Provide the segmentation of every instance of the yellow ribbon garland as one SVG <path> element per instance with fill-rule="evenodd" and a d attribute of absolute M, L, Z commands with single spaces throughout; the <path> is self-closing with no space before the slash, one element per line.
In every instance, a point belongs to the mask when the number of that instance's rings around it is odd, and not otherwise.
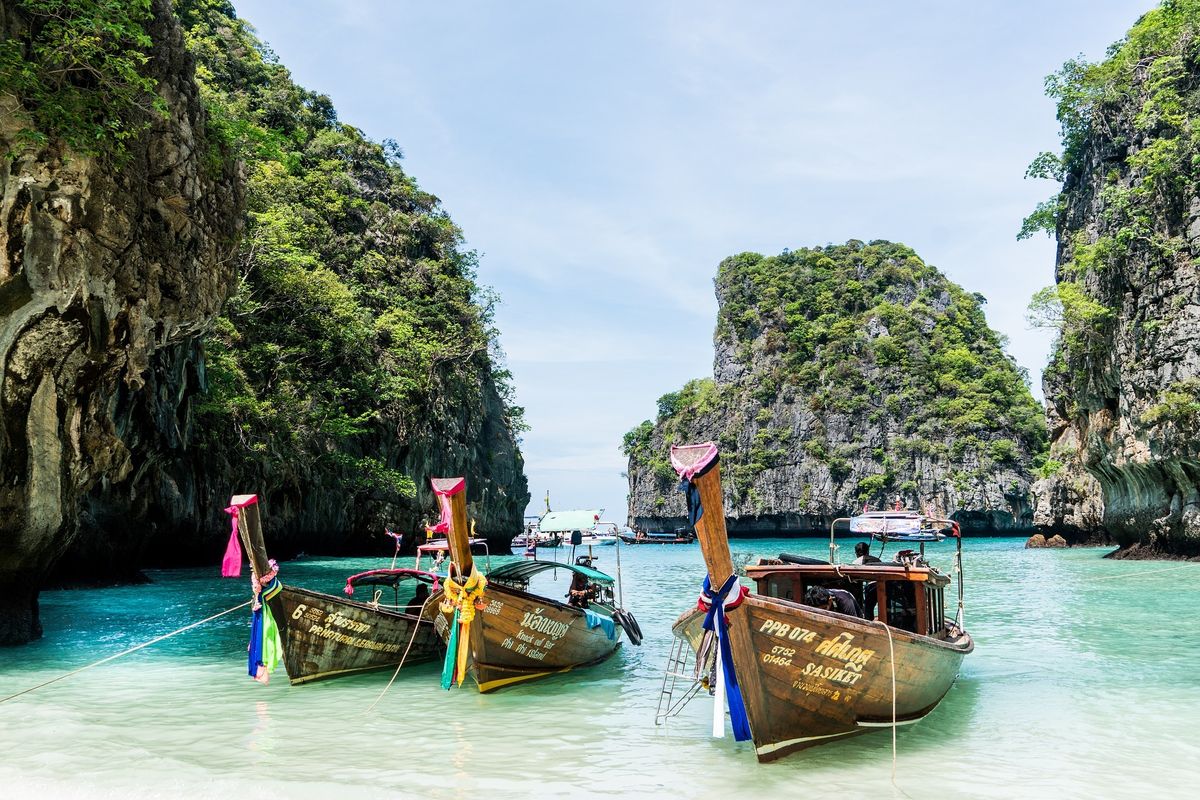
<path fill-rule="evenodd" d="M 466 658 L 469 647 L 469 636 L 470 626 L 475 617 L 477 609 L 483 608 L 482 598 L 487 585 L 487 579 L 472 564 L 472 569 L 466 580 L 461 584 L 452 577 L 447 577 L 443 583 L 443 598 L 439 605 L 441 611 L 448 614 L 458 611 L 458 620 L 461 625 L 458 644 L 456 673 L 460 687 L 465 677 Z"/>

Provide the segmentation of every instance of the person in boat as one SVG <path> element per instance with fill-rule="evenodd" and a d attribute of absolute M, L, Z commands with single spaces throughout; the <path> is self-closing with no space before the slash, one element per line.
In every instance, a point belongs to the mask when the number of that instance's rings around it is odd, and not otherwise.
<path fill-rule="evenodd" d="M 850 592 L 840 589 L 830 589 L 819 586 L 810 586 L 805 593 L 805 603 L 811 606 L 851 616 L 861 616 L 857 600 Z"/>
<path fill-rule="evenodd" d="M 418 583 L 413 597 L 406 606 L 405 613 L 416 616 L 420 616 L 424 606 L 430 595 L 430 588 L 424 583 Z"/>
<path fill-rule="evenodd" d="M 595 588 L 582 573 L 573 573 L 572 582 L 567 596 L 569 605 L 579 608 L 589 608 L 589 601 L 595 597 Z"/>
<path fill-rule="evenodd" d="M 881 559 L 870 554 L 870 548 L 868 542 L 858 542 L 855 546 L 856 559 L 851 563 L 856 564 L 881 563 Z"/>

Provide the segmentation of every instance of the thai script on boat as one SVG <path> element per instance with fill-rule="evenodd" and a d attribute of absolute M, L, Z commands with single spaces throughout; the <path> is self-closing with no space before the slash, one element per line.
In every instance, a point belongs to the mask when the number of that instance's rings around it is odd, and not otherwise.
<path fill-rule="evenodd" d="M 853 645 L 854 634 L 843 632 L 836 636 L 825 639 L 814 649 L 815 653 L 843 662 L 843 666 L 827 666 L 810 662 L 804 667 L 803 674 L 820 678 L 847 685 L 855 685 L 860 678 L 863 668 L 877 653 L 873 650 Z"/>
<path fill-rule="evenodd" d="M 819 655 L 825 655 L 840 661 L 845 661 L 847 669 L 854 669 L 858 671 L 874 657 L 876 651 L 852 645 L 854 634 L 843 632 L 834 637 L 826 639 L 815 648 L 815 652 Z"/>
<path fill-rule="evenodd" d="M 810 694 L 815 694 L 827 697 L 834 701 L 841 700 L 848 703 L 852 701 L 854 695 L 847 690 L 843 696 L 842 690 L 835 689 L 817 684 L 809 683 L 799 679 L 794 681 L 792 685 L 794 689 L 798 689 Z"/>
<path fill-rule="evenodd" d="M 338 628 L 355 633 L 365 633 L 371 630 L 372 625 L 343 616 L 340 612 L 333 612 L 326 615 L 324 623 L 320 622 L 323 613 L 321 609 L 309 607 L 305 604 L 298 604 L 290 616 L 294 620 L 299 620 L 303 617 L 311 621 L 314 625 L 309 629 L 322 627 L 331 629 Z"/>
<path fill-rule="evenodd" d="M 556 639 L 560 638 L 566 634 L 571 624 L 547 618 L 536 612 L 525 612 L 521 621 L 520 626 L 524 628 L 528 628 Z"/>
<path fill-rule="evenodd" d="M 385 653 L 395 653 L 401 651 L 401 646 L 398 644 L 379 642 L 348 635 L 340 631 L 314 624 L 309 629 L 308 633 L 312 636 L 335 641 L 347 645 Z"/>
<path fill-rule="evenodd" d="M 763 622 L 759 632 L 793 641 L 799 641 L 810 643 L 816 640 L 816 633 L 808 629 L 771 619 L 767 619 Z"/>

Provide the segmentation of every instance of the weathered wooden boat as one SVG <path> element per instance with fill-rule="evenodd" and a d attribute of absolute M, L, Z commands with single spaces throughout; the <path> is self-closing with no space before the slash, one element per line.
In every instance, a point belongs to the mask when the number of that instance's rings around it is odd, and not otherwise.
<path fill-rule="evenodd" d="M 448 576 L 444 583 L 444 598 L 434 624 L 447 646 L 442 685 L 449 688 L 471 674 L 480 692 L 489 692 L 508 685 L 600 663 L 617 651 L 623 629 L 635 644 L 640 643 L 640 631 L 632 615 L 622 609 L 614 592 L 619 590 L 611 576 L 584 565 L 532 560 L 514 561 L 480 575 L 466 540 L 465 479 L 432 479 L 432 487 L 450 520 L 448 535 L 451 551 Z M 573 591 L 579 592 L 574 605 L 528 591 L 531 578 L 552 569 L 571 573 Z"/>
<path fill-rule="evenodd" d="M 347 674 L 440 659 L 445 649 L 434 629 L 433 613 L 439 593 L 436 574 L 416 569 L 378 569 L 349 577 L 344 592 L 350 596 L 357 587 L 375 587 L 373 599 L 365 603 L 285 584 L 278 578 L 278 566 L 267 557 L 256 495 L 234 496 L 228 509 L 235 521 L 231 547 L 239 537 L 249 557 L 256 603 L 265 604 L 272 626 L 277 629 L 279 654 L 292 685 Z M 274 655 L 257 658 L 251 653 L 250 674 L 265 683 L 273 666 Z"/>
<path fill-rule="evenodd" d="M 733 569 L 724 521 L 717 447 L 709 444 L 672 448 L 672 462 L 683 479 L 708 573 L 699 608 L 684 613 L 673 626 L 674 634 L 696 653 L 697 680 L 716 685 L 723 732 L 722 693 L 727 692 L 735 736 L 753 741 L 759 761 L 769 761 L 798 750 L 875 729 L 916 722 L 931 712 L 948 692 L 974 643 L 963 627 L 961 615 L 961 539 L 953 522 L 930 520 L 913 513 L 903 526 L 880 524 L 870 533 L 883 546 L 892 541 L 921 542 L 921 551 L 901 551 L 897 561 L 842 565 L 805 558 L 764 559 L 745 570 L 757 587 L 752 593 L 740 585 Z M 924 543 L 944 536 L 947 529 L 958 541 L 959 615 L 952 621 L 945 617 L 944 593 L 951 580 L 923 559 Z M 803 603 L 823 594 L 848 592 L 868 611 L 863 617 Z M 858 533 L 872 529 L 870 522 L 851 526 Z M 831 555 L 837 551 L 831 528 Z"/>

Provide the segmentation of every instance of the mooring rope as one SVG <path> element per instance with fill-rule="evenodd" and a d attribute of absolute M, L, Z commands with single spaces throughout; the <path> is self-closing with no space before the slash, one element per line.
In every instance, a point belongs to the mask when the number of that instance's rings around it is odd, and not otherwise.
<path fill-rule="evenodd" d="M 417 623 L 413 625 L 413 632 L 402 656 L 401 660 L 397 666 L 391 678 L 372 704 L 363 712 L 364 716 L 370 713 L 382 699 L 390 688 L 404 664 L 423 619 L 426 608 L 439 595 L 431 595 L 423 604 L 419 613 Z"/>
<path fill-rule="evenodd" d="M 197 627 L 225 615 L 249 606 L 254 601 L 247 601 L 236 606 L 143 643 L 116 654 L 86 665 L 42 683 L 0 699 L 0 704 L 16 698 L 67 678 L 93 667 L 98 666 L 152 645 Z"/>

